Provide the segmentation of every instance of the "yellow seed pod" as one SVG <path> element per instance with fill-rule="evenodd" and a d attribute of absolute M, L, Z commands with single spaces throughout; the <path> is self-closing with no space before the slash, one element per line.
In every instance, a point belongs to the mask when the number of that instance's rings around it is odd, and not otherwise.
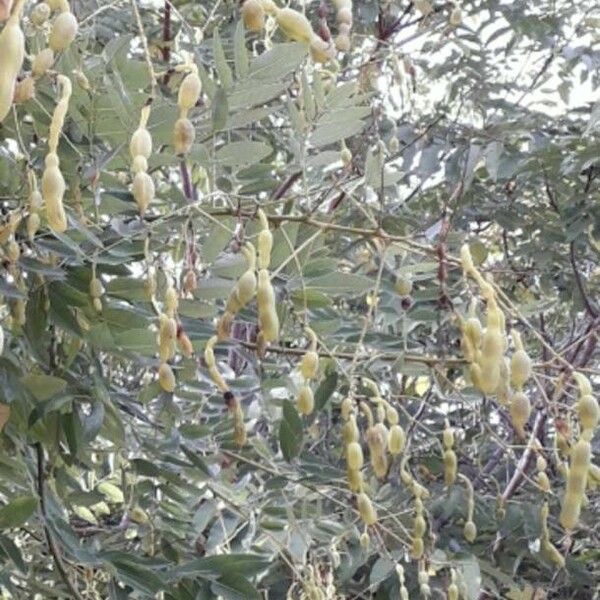
<path fill-rule="evenodd" d="M 162 363 L 159 368 L 159 383 L 161 387 L 164 391 L 172 393 L 176 387 L 176 381 L 175 376 L 169 364 L 167 363 Z"/>
<path fill-rule="evenodd" d="M 600 419 L 600 409 L 596 400 L 592 395 L 587 394 L 580 397 L 577 403 L 577 411 L 582 429 L 588 429 L 592 430 L 596 428 Z"/>
<path fill-rule="evenodd" d="M 421 514 L 415 516 L 413 523 L 413 536 L 416 538 L 422 538 L 426 531 L 426 522 L 424 518 Z"/>
<path fill-rule="evenodd" d="M 521 438 L 525 438 L 525 432 L 524 428 L 529 419 L 531 412 L 531 405 L 528 397 L 522 392 L 519 391 L 514 393 L 511 399 L 510 412 L 511 420 L 517 434 Z"/>
<path fill-rule="evenodd" d="M 299 12 L 290 8 L 279 9 L 275 13 L 275 17 L 278 25 L 286 37 L 295 41 L 300 41 L 309 43 L 314 34 L 312 27 L 306 16 Z"/>
<path fill-rule="evenodd" d="M 547 462 L 543 456 L 542 455 L 538 455 L 536 459 L 536 469 L 539 471 L 544 471 L 547 467 Z"/>
<path fill-rule="evenodd" d="M 370 427 L 369 428 L 366 433 L 366 441 L 372 454 L 384 454 L 387 446 L 389 433 L 384 424 L 380 422 Z"/>
<path fill-rule="evenodd" d="M 40 227 L 41 222 L 39 214 L 36 212 L 30 214 L 27 219 L 26 227 L 27 231 L 27 235 L 30 242 L 34 240 L 36 234 Z"/>
<path fill-rule="evenodd" d="M 413 284 L 412 280 L 409 276 L 402 274 L 398 274 L 396 278 L 395 289 L 398 294 L 403 297 L 409 296 L 411 293 L 413 288 Z"/>
<path fill-rule="evenodd" d="M 386 454 L 371 454 L 371 464 L 373 468 L 375 475 L 380 479 L 384 479 L 387 474 L 389 466 L 388 460 Z"/>
<path fill-rule="evenodd" d="M 0 124 L 7 115 L 13 102 L 14 88 L 17 76 L 21 69 L 25 55 L 25 39 L 19 23 L 23 2 L 18 2 L 17 6 L 8 20 L 0 33 Z"/>
<path fill-rule="evenodd" d="M 465 276 L 471 275 L 476 272 L 473 261 L 469 245 L 464 243 L 461 248 L 460 255 L 461 265 Z"/>
<path fill-rule="evenodd" d="M 102 312 L 103 306 L 102 307 L 102 302 L 100 298 L 93 298 L 92 303 L 95 310 L 95 311 L 99 313 Z"/>
<path fill-rule="evenodd" d="M 43 2 L 34 6 L 30 14 L 30 18 L 32 22 L 36 27 L 40 27 L 44 25 L 50 17 L 51 11 L 50 7 L 47 3 Z"/>
<path fill-rule="evenodd" d="M 512 390 L 510 386 L 510 366 L 507 359 L 503 358 L 500 362 L 499 371 L 500 376 L 499 383 L 495 392 L 499 403 L 505 406 L 509 406 L 512 395 Z"/>
<path fill-rule="evenodd" d="M 349 444 L 353 442 L 357 442 L 359 440 L 360 434 L 354 415 L 351 415 L 347 421 L 342 428 L 342 438 L 345 444 Z"/>
<path fill-rule="evenodd" d="M 177 291 L 170 285 L 165 292 L 164 306 L 165 304 L 165 311 L 168 315 L 172 317 L 178 309 L 179 303 L 179 299 Z"/>
<path fill-rule="evenodd" d="M 418 560 L 422 558 L 424 551 L 424 543 L 422 537 L 413 537 L 411 542 L 410 555 L 414 560 Z"/>
<path fill-rule="evenodd" d="M 279 319 L 275 307 L 275 295 L 268 273 L 267 269 L 262 269 L 258 272 L 257 295 L 257 300 L 259 324 L 263 337 L 266 342 L 271 342 L 276 340 L 279 336 Z"/>
<path fill-rule="evenodd" d="M 244 25 L 248 31 L 259 32 L 263 29 L 265 20 L 265 12 L 260 0 L 245 0 L 240 10 Z"/>
<path fill-rule="evenodd" d="M 42 77 L 54 64 L 55 57 L 54 52 L 51 48 L 45 48 L 38 53 L 33 60 L 32 65 L 32 75 L 36 78 Z"/>
<path fill-rule="evenodd" d="M 580 439 L 573 447 L 571 451 L 571 461 L 567 479 L 566 490 L 559 519 L 560 523 L 565 529 L 570 530 L 574 528 L 577 524 L 584 498 L 591 458 L 591 450 L 590 443 L 584 439 Z"/>
<path fill-rule="evenodd" d="M 349 419 L 352 414 L 353 410 L 353 403 L 351 397 L 345 397 L 340 405 L 340 412 L 343 420 L 346 421 Z"/>
<path fill-rule="evenodd" d="M 518 350 L 511 356 L 510 372 L 512 385 L 519 390 L 522 389 L 523 386 L 530 377 L 532 370 L 532 361 L 528 354 L 523 350 Z"/>
<path fill-rule="evenodd" d="M 162 340 L 175 340 L 177 333 L 177 324 L 174 318 L 171 317 L 164 313 L 161 313 L 159 317 L 159 334 Z"/>
<path fill-rule="evenodd" d="M 351 47 L 351 43 L 350 36 L 346 34 L 342 33 L 335 37 L 335 46 L 339 51 L 344 52 L 348 52 Z"/>
<path fill-rule="evenodd" d="M 273 246 L 273 237 L 269 228 L 269 224 L 266 216 L 263 210 L 259 208 L 257 212 L 261 225 L 261 230 L 258 235 L 257 249 L 258 253 L 258 269 L 268 269 L 270 264 L 272 248 Z"/>
<path fill-rule="evenodd" d="M 147 173 L 143 171 L 140 171 L 135 174 L 132 185 L 132 193 L 137 204 L 141 216 L 144 216 L 145 212 L 155 196 L 155 187 L 152 177 Z"/>
<path fill-rule="evenodd" d="M 22 104 L 29 101 L 35 97 L 35 82 L 32 76 L 28 76 L 23 79 L 17 83 L 15 87 L 14 96 L 13 100 L 15 104 Z"/>
<path fill-rule="evenodd" d="M 463 533 L 465 538 L 469 543 L 473 543 L 477 536 L 477 529 L 475 524 L 471 519 L 465 522 Z"/>
<path fill-rule="evenodd" d="M 362 491 L 363 487 L 363 477 L 361 472 L 356 470 L 348 469 L 347 472 L 348 488 L 353 492 L 358 492 Z"/>
<path fill-rule="evenodd" d="M 460 341 L 460 347 L 465 359 L 469 363 L 474 363 L 477 359 L 478 354 L 471 341 L 468 336 L 463 334 Z"/>
<path fill-rule="evenodd" d="M 72 71 L 76 82 L 80 88 L 86 91 L 91 91 L 91 86 L 87 77 L 83 71 L 77 69 Z"/>
<path fill-rule="evenodd" d="M 148 170 L 148 165 L 147 160 L 143 155 L 138 155 L 133 159 L 132 166 L 132 171 L 134 174 L 140 172 L 144 172 Z"/>
<path fill-rule="evenodd" d="M 153 143 L 152 142 L 152 137 L 150 133 L 146 128 L 145 121 L 149 113 L 146 109 L 149 107 L 144 107 L 142 119 L 144 122 L 136 129 L 132 135 L 129 148 L 132 159 L 135 159 L 136 156 L 142 156 L 147 159 L 151 156 Z"/>
<path fill-rule="evenodd" d="M 498 362 L 500 359 L 504 351 L 504 340 L 500 330 L 494 327 L 488 327 L 483 334 L 481 351 L 482 353 L 482 362 L 489 361 Z"/>
<path fill-rule="evenodd" d="M 591 395 L 593 390 L 591 384 L 589 380 L 586 376 L 581 373 L 577 372 L 573 372 L 573 377 L 578 385 L 580 394 L 581 396 L 586 395 Z"/>
<path fill-rule="evenodd" d="M 176 154 L 180 155 L 189 153 L 195 140 L 195 129 L 189 118 L 182 117 L 177 120 L 174 126 L 173 137 L 173 144 Z"/>
<path fill-rule="evenodd" d="M 236 286 L 236 298 L 241 307 L 242 307 L 249 303 L 254 297 L 256 291 L 257 283 L 256 274 L 255 276 L 254 270 L 247 270 L 239 279 Z"/>
<path fill-rule="evenodd" d="M 444 480 L 446 485 L 449 486 L 455 482 L 457 473 L 457 459 L 456 455 L 454 451 L 450 449 L 446 449 L 443 454 L 444 472 Z"/>
<path fill-rule="evenodd" d="M 354 470 L 358 470 L 362 469 L 364 461 L 362 449 L 359 443 L 353 441 L 348 444 L 346 451 L 346 458 L 347 464 L 349 469 Z"/>
<path fill-rule="evenodd" d="M 454 429 L 450 427 L 449 423 L 446 421 L 442 436 L 443 445 L 445 449 L 451 449 L 454 445 Z"/>
<path fill-rule="evenodd" d="M 316 351 L 308 350 L 303 356 L 300 365 L 300 371 L 303 377 L 308 380 L 314 379 L 317 375 L 319 363 L 319 357 Z"/>
<path fill-rule="evenodd" d="M 177 338 L 178 347 L 183 355 L 187 358 L 189 358 L 193 355 L 194 351 L 192 343 L 187 334 L 182 332 Z"/>
<path fill-rule="evenodd" d="M 372 504 L 371 500 L 364 492 L 360 492 L 357 496 L 357 504 L 358 510 L 362 520 L 368 526 L 374 525 L 378 519 L 376 511 Z"/>
<path fill-rule="evenodd" d="M 477 349 L 480 347 L 483 335 L 483 331 L 482 326 L 480 320 L 476 317 L 470 317 L 464 322 L 463 329 L 464 335 L 468 338 L 474 348 Z"/>
<path fill-rule="evenodd" d="M 543 492 L 548 493 L 550 492 L 550 483 L 549 479 L 547 475 L 544 471 L 539 471 L 536 476 L 536 482 L 537 484 Z"/>
<path fill-rule="evenodd" d="M 68 48 L 74 40 L 77 34 L 78 28 L 78 24 L 74 15 L 70 12 L 63 12 L 58 15 L 54 21 L 48 42 L 49 47 L 55 52 L 59 52 Z"/>
<path fill-rule="evenodd" d="M 308 384 L 303 384 L 298 392 L 297 401 L 297 406 L 298 412 L 302 415 L 309 415 L 313 412 L 314 408 L 314 396 L 312 390 Z"/>
<path fill-rule="evenodd" d="M 93 298 L 100 298 L 104 293 L 104 288 L 102 282 L 97 277 L 93 277 L 90 282 L 89 288 L 90 296 Z"/>
<path fill-rule="evenodd" d="M 500 382 L 500 362 L 497 362 L 489 360 L 482 360 L 480 364 L 480 376 L 478 388 L 485 394 L 494 394 L 498 387 Z"/>
<path fill-rule="evenodd" d="M 63 206 L 63 199 L 66 188 L 65 182 L 61 172 L 58 166 L 59 162 L 56 154 L 52 152 L 47 155 L 45 161 L 46 166 L 42 178 L 41 185 L 42 195 L 45 206 L 48 223 L 53 230 L 60 233 L 66 231 L 67 227 L 67 221 Z"/>
<path fill-rule="evenodd" d="M 560 568 L 565 568 L 565 558 L 558 550 L 548 539 L 544 539 L 541 543 L 541 549 L 542 551 L 552 563 L 556 564 Z"/>
<path fill-rule="evenodd" d="M 406 441 L 406 437 L 405 433 L 403 429 L 400 425 L 396 424 L 392 425 L 389 431 L 388 442 L 388 449 L 391 455 L 395 456 L 401 453 L 405 446 Z"/>
<path fill-rule="evenodd" d="M 314 62 L 319 63 L 327 63 L 335 57 L 335 48 L 331 43 L 324 40 L 318 35 L 314 34 L 311 38 L 309 48 L 311 56 Z"/>
<path fill-rule="evenodd" d="M 448 587 L 446 596 L 447 600 L 459 600 L 459 591 L 458 587 L 456 583 L 451 583 Z"/>
<path fill-rule="evenodd" d="M 200 97 L 202 86 L 201 81 L 197 73 L 196 69 L 185 76 L 180 86 L 178 94 L 178 104 L 182 112 L 182 115 L 184 115 L 197 104 Z"/>

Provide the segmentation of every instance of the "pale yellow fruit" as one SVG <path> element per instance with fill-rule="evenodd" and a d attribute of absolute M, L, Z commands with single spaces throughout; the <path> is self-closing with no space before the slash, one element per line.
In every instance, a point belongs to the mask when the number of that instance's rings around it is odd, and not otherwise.
<path fill-rule="evenodd" d="M 32 63 L 32 75 L 37 78 L 42 77 L 54 64 L 55 57 L 54 52 L 51 48 L 45 48 L 38 53 L 35 57 Z"/>
<path fill-rule="evenodd" d="M 78 24 L 74 15 L 70 12 L 63 12 L 58 15 L 54 21 L 48 43 L 49 47 L 55 52 L 59 52 L 68 48 L 74 40 L 77 34 L 78 28 Z"/>
<path fill-rule="evenodd" d="M 162 389 L 167 392 L 171 393 L 175 390 L 176 386 L 176 381 L 175 376 L 169 364 L 167 363 L 162 363 L 159 368 L 159 383 Z"/>
<path fill-rule="evenodd" d="M 354 470 L 358 470 L 362 469 L 364 462 L 363 454 L 362 449 L 359 443 L 355 442 L 351 442 L 347 447 L 346 452 L 346 458 L 347 464 L 349 469 Z"/>
<path fill-rule="evenodd" d="M 200 97 L 202 86 L 201 81 L 197 73 L 194 71 L 186 75 L 180 86 L 178 94 L 178 105 L 185 113 L 196 105 Z"/>
<path fill-rule="evenodd" d="M 176 154 L 187 154 L 191 149 L 195 140 L 195 128 L 189 119 L 185 118 L 180 118 L 175 123 L 173 135 L 173 144 Z"/>
<path fill-rule="evenodd" d="M 374 525 L 378 521 L 377 513 L 370 499 L 363 491 L 357 495 L 357 505 L 359 513 L 364 523 L 368 526 Z"/>
<path fill-rule="evenodd" d="M 318 371 L 319 359 L 317 352 L 310 350 L 303 355 L 300 365 L 300 371 L 303 377 L 308 380 L 314 379 L 316 376 Z"/>
<path fill-rule="evenodd" d="M 259 32 L 264 28 L 265 14 L 262 4 L 260 0 L 245 0 L 241 8 L 241 13 L 245 28 L 250 31 L 255 32 Z"/>
<path fill-rule="evenodd" d="M 300 389 L 298 393 L 297 402 L 297 406 L 298 412 L 302 415 L 309 415 L 313 412 L 314 408 L 314 396 L 312 391 L 309 385 L 305 383 Z"/>
<path fill-rule="evenodd" d="M 280 28 L 286 37 L 293 40 L 309 43 L 314 33 L 311 24 L 304 14 L 290 8 L 284 8 L 279 10 L 275 13 L 275 17 Z"/>

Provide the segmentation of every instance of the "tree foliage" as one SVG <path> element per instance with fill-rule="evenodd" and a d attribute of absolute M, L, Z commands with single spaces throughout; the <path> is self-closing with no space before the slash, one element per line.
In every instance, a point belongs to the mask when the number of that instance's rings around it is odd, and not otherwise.
<path fill-rule="evenodd" d="M 307 45 L 265 0 L 245 0 L 266 8 L 264 27 L 248 32 L 234 0 L 188 1 L 47 2 L 53 14 L 33 2 L 16 0 L 12 9 L 24 33 L 26 55 L 17 77 L 17 95 L 0 127 L 2 293 L 0 548 L 2 598 L 161 598 L 165 600 L 286 598 L 595 598 L 599 577 L 597 404 L 588 385 L 598 378 L 600 212 L 598 186 L 598 3 L 471 1 L 355 1 L 349 20 L 342 0 L 291 1 L 290 8 L 305 13 L 313 29 Z M 258 300 L 270 280 L 279 333 L 273 340 L 251 289 L 242 302 L 242 279 L 256 277 L 252 259 L 262 231 L 272 233 L 273 245 Z M 179 91 L 185 77 L 198 75 L 202 92 L 185 108 Z M 65 49 L 70 32 L 50 33 L 56 19 L 69 20 L 69 8 L 78 23 L 77 36 Z M 8 87 L 14 55 L 0 52 L 0 93 Z M 334 52 L 325 41 L 349 30 L 350 50 Z M 129 144 L 139 126 L 151 134 L 152 148 Z M 57 50 L 47 71 L 34 60 L 49 44 Z M 66 182 L 64 228 L 56 204 L 61 176 Z M 189 119 L 194 130 L 179 122 L 178 155 L 172 138 L 177 119 Z M 574 522 L 564 514 L 574 500 L 581 513 Z M 0 18 L 9 14 L 13 1 L 0 0 Z"/>

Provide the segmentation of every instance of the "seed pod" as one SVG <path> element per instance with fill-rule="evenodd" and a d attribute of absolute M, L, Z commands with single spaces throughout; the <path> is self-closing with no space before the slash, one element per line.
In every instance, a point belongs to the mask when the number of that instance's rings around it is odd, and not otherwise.
<path fill-rule="evenodd" d="M 370 499 L 363 491 L 357 495 L 357 505 L 359 513 L 365 525 L 370 526 L 375 524 L 378 519 L 376 511 L 372 504 Z"/>
<path fill-rule="evenodd" d="M 531 359 L 524 350 L 518 350 L 512 355 L 510 371 L 511 377 L 511 383 L 517 390 L 521 390 L 526 381 L 531 377 L 532 365 Z"/>
<path fill-rule="evenodd" d="M 86 91 L 90 91 L 91 87 L 88 79 L 84 72 L 78 69 L 72 71 L 76 82 L 78 86 L 82 89 Z"/>
<path fill-rule="evenodd" d="M 259 324 L 265 342 L 271 342 L 276 340 L 279 336 L 279 319 L 275 307 L 275 297 L 268 273 L 266 269 L 261 269 L 258 273 L 257 296 L 257 300 Z"/>
<path fill-rule="evenodd" d="M 159 368 L 159 383 L 162 389 L 167 392 L 171 393 L 175 390 L 176 386 L 176 380 L 173 371 L 168 363 L 162 363 Z"/>
<path fill-rule="evenodd" d="M 469 543 L 473 543 L 477 536 L 477 529 L 475 524 L 471 519 L 465 522 L 463 533 L 465 538 Z"/>
<path fill-rule="evenodd" d="M 367 443 L 372 454 L 384 454 L 387 446 L 389 432 L 383 423 L 379 422 L 367 429 L 366 438 Z"/>
<path fill-rule="evenodd" d="M 245 28 L 250 31 L 255 32 L 259 32 L 264 28 L 265 12 L 260 0 L 245 0 L 240 10 Z"/>
<path fill-rule="evenodd" d="M 177 324 L 174 318 L 171 317 L 164 313 L 161 313 L 159 317 L 159 334 L 161 339 L 168 340 L 175 340 L 177 333 Z"/>
<path fill-rule="evenodd" d="M 375 475 L 380 479 L 384 479 L 387 475 L 388 470 L 389 466 L 388 461 L 386 454 L 371 454 L 371 464 L 373 468 Z"/>
<path fill-rule="evenodd" d="M 544 471 L 539 471 L 536 476 L 536 482 L 543 492 L 548 493 L 550 492 L 550 483 L 549 479 L 547 475 Z"/>
<path fill-rule="evenodd" d="M 413 523 L 413 536 L 416 538 L 422 538 L 426 531 L 426 522 L 424 518 L 421 514 L 415 516 Z"/>
<path fill-rule="evenodd" d="M 579 419 L 582 429 L 588 429 L 592 430 L 596 428 L 600 419 L 600 409 L 596 400 L 592 395 L 582 395 L 577 402 L 577 408 Z"/>
<path fill-rule="evenodd" d="M 303 355 L 300 365 L 300 371 L 302 375 L 306 380 L 310 380 L 315 378 L 317 374 L 318 370 L 319 361 L 319 357 L 316 351 L 310 350 Z"/>
<path fill-rule="evenodd" d="M 140 125 L 132 135 L 129 148 L 132 159 L 140 155 L 147 159 L 152 155 L 152 138 L 150 132 L 146 129 L 146 124 L 149 117 L 150 107 L 146 106 L 141 110 Z"/>
<path fill-rule="evenodd" d="M 41 185 L 42 195 L 46 209 L 46 214 L 49 226 L 56 232 L 61 233 L 67 230 L 67 221 L 62 202 L 66 187 L 65 181 L 59 168 L 59 160 L 57 155 L 53 151 L 46 156 L 45 163 L 45 169 L 42 178 Z"/>
<path fill-rule="evenodd" d="M 351 492 L 358 492 L 362 491 L 363 487 L 363 480 L 362 473 L 359 471 L 348 469 L 347 474 L 348 486 Z"/>
<path fill-rule="evenodd" d="M 135 174 L 132 185 L 132 193 L 137 204 L 141 216 L 143 217 L 149 205 L 155 197 L 155 188 L 153 180 L 149 174 L 143 171 L 140 171 Z"/>
<path fill-rule="evenodd" d="M 559 519 L 561 524 L 565 529 L 570 530 L 576 526 L 579 519 L 580 512 L 583 501 L 585 495 L 585 491 L 591 459 L 591 450 L 590 443 L 584 439 L 580 439 L 573 447 L 571 451 L 571 461 L 568 474 L 565 494 Z"/>
<path fill-rule="evenodd" d="M 332 60 L 335 56 L 335 49 L 331 42 L 323 40 L 320 36 L 316 34 L 312 36 L 309 47 L 311 56 L 314 61 L 318 63 L 326 63 Z"/>
<path fill-rule="evenodd" d="M 168 316 L 173 317 L 178 310 L 179 300 L 177 292 L 172 286 L 169 286 L 165 293 L 164 306 L 165 304 L 165 311 Z"/>
<path fill-rule="evenodd" d="M 42 2 L 35 5 L 32 10 L 30 14 L 31 21 L 36 27 L 40 27 L 44 25 L 47 21 L 50 16 L 51 12 L 50 6 L 46 2 Z"/>
<path fill-rule="evenodd" d="M 455 482 L 457 473 L 457 459 L 456 455 L 454 451 L 450 449 L 446 449 L 443 454 L 444 470 L 444 480 L 446 485 L 449 486 Z"/>
<path fill-rule="evenodd" d="M 33 78 L 29 76 L 16 83 L 14 94 L 13 102 L 17 105 L 22 104 L 29 101 L 35 97 L 35 82 Z"/>
<path fill-rule="evenodd" d="M 103 306 L 102 307 L 102 302 L 100 298 L 93 298 L 92 303 L 95 310 L 95 311 L 99 313 L 102 312 Z"/>
<path fill-rule="evenodd" d="M 573 377 L 576 381 L 578 385 L 580 394 L 582 396 L 587 395 L 591 395 L 593 391 L 591 384 L 589 380 L 586 376 L 581 373 L 577 372 L 573 372 Z"/>
<path fill-rule="evenodd" d="M 410 556 L 415 560 L 419 560 L 422 558 L 424 551 L 424 543 L 422 537 L 413 537 L 411 543 Z"/>
<path fill-rule="evenodd" d="M 236 289 L 236 297 L 241 307 L 242 307 L 249 303 L 253 298 L 256 292 L 257 282 L 254 270 L 248 270 L 242 275 L 238 281 Z"/>
<path fill-rule="evenodd" d="M 297 401 L 297 406 L 298 412 L 302 415 L 309 415 L 313 412 L 314 408 L 314 398 L 312 390 L 308 384 L 303 384 L 298 392 Z"/>
<path fill-rule="evenodd" d="M 27 235 L 30 242 L 33 242 L 36 234 L 40 227 L 41 222 L 40 221 L 40 217 L 38 213 L 31 213 L 28 217 L 26 227 L 27 231 Z"/>
<path fill-rule="evenodd" d="M 396 424 L 397 425 L 392 425 L 389 431 L 388 442 L 388 449 L 391 455 L 395 456 L 401 453 L 405 446 L 406 441 L 406 437 L 405 433 L 403 429 L 400 425 Z"/>
<path fill-rule="evenodd" d="M 308 19 L 301 13 L 290 8 L 279 9 L 275 13 L 275 17 L 278 24 L 285 36 L 292 40 L 309 43 L 314 33 L 311 25 Z"/>
<path fill-rule="evenodd" d="M 454 445 L 454 429 L 450 427 L 448 421 L 446 421 L 444 430 L 443 431 L 443 438 L 442 438 L 444 449 L 451 449 Z"/>
<path fill-rule="evenodd" d="M 38 78 L 42 77 L 54 64 L 55 57 L 54 52 L 51 48 L 45 48 L 38 53 L 35 57 L 32 63 L 32 73 L 33 77 Z"/>
<path fill-rule="evenodd" d="M 459 600 L 459 591 L 458 587 L 455 583 L 451 583 L 448 587 L 446 596 L 448 600 Z"/>
<path fill-rule="evenodd" d="M 411 294 L 413 287 L 413 283 L 411 279 L 407 276 L 402 274 L 398 274 L 396 280 L 395 285 L 395 289 L 398 294 L 403 297 L 407 297 Z"/>
<path fill-rule="evenodd" d="M 362 449 L 359 443 L 352 441 L 354 442 L 349 443 L 346 450 L 346 458 L 347 464 L 349 469 L 358 471 L 358 470 L 362 469 L 364 461 Z"/>
<path fill-rule="evenodd" d="M 9 261 L 13 262 L 13 263 L 18 261 L 21 253 L 19 244 L 13 239 L 10 239 L 7 245 L 6 251 L 6 255 Z"/>
<path fill-rule="evenodd" d="M 91 298 L 100 298 L 104 293 L 104 288 L 101 281 L 97 277 L 93 277 L 90 281 L 89 289 Z"/>
<path fill-rule="evenodd" d="M 525 438 L 525 432 L 524 428 L 529 419 L 531 412 L 531 405 L 528 397 L 524 393 L 519 391 L 514 393 L 511 400 L 510 411 L 511 420 L 517 434 L 521 438 Z"/>
<path fill-rule="evenodd" d="M 195 69 L 185 76 L 180 86 L 178 94 L 178 105 L 181 111 L 181 116 L 185 116 L 189 110 L 193 108 L 199 100 L 202 88 L 201 81 Z"/>
<path fill-rule="evenodd" d="M 177 155 L 187 154 L 191 149 L 195 140 L 195 128 L 189 119 L 185 118 L 179 118 L 175 123 L 173 135 L 173 146 Z"/>
<path fill-rule="evenodd" d="M 353 408 L 353 403 L 351 397 L 345 397 L 340 405 L 340 412 L 343 420 L 346 421 L 349 419 L 352 414 Z"/>
<path fill-rule="evenodd" d="M 135 174 L 139 172 L 144 172 L 148 170 L 148 165 L 147 160 L 143 155 L 138 155 L 133 159 L 132 166 L 132 172 Z"/>
<path fill-rule="evenodd" d="M 19 23 L 23 2 L 19 1 L 1 32 L 0 33 L 0 123 L 4 120 L 9 111 L 13 101 L 14 89 L 17 76 L 21 69 L 25 55 L 25 39 Z"/>
<path fill-rule="evenodd" d="M 59 52 L 68 48 L 74 40 L 77 34 L 78 28 L 77 20 L 71 12 L 63 12 L 58 15 L 54 21 L 48 42 L 49 47 L 55 52 Z"/>
<path fill-rule="evenodd" d="M 186 358 L 190 358 L 194 352 L 193 346 L 191 341 L 185 332 L 181 332 L 177 337 L 177 341 L 179 348 L 181 352 Z"/>
<path fill-rule="evenodd" d="M 342 429 L 342 438 L 345 444 L 349 444 L 353 442 L 358 442 L 360 434 L 354 415 L 351 415 L 350 417 L 344 425 Z"/>
<path fill-rule="evenodd" d="M 483 335 L 482 325 L 480 321 L 477 317 L 469 317 L 465 322 L 463 328 L 464 333 L 469 339 L 474 349 L 478 349 L 480 347 Z"/>
<path fill-rule="evenodd" d="M 262 209 L 258 209 L 257 214 L 261 223 L 261 230 L 258 235 L 257 249 L 258 253 L 258 262 L 257 260 L 258 269 L 268 269 L 270 264 L 272 248 L 273 246 L 273 236 L 269 228 L 269 224 L 266 216 Z"/>

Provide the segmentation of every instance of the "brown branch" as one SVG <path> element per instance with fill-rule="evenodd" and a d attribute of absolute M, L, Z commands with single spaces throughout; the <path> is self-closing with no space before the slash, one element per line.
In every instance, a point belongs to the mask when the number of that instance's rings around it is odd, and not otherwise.
<path fill-rule="evenodd" d="M 534 455 L 534 443 L 529 443 L 525 449 L 517 465 L 516 469 L 501 496 L 501 502 L 503 506 L 516 491 L 524 478 L 524 475 Z M 546 419 L 545 413 L 540 409 L 536 415 L 530 438 L 531 441 L 541 436 Z"/>
<path fill-rule="evenodd" d="M 170 52 L 171 30 L 171 5 L 170 0 L 165 0 L 163 15 L 163 45 L 161 51 L 163 60 L 166 62 L 170 62 Z"/>

